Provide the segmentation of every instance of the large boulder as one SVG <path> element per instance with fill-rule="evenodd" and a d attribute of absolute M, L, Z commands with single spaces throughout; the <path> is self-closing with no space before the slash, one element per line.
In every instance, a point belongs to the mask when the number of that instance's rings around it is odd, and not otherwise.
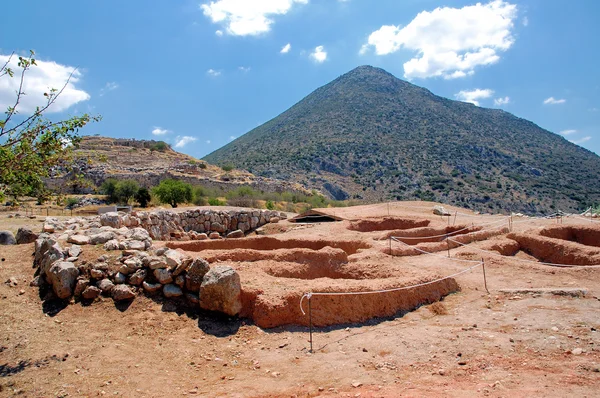
<path fill-rule="evenodd" d="M 126 285 L 120 284 L 116 286 L 111 290 L 111 295 L 114 301 L 121 301 L 133 299 L 135 297 L 135 293 Z"/>
<path fill-rule="evenodd" d="M 108 212 L 100 216 L 100 222 L 102 226 L 109 226 L 117 229 L 123 226 L 123 219 L 119 215 L 117 212 Z"/>
<path fill-rule="evenodd" d="M 137 270 L 134 274 L 129 277 L 129 283 L 132 285 L 137 286 L 141 285 L 143 281 L 144 281 L 147 275 L 147 271 L 143 269 L 139 269 L 141 270 Z"/>
<path fill-rule="evenodd" d="M 168 267 L 173 271 L 173 275 L 176 276 L 187 269 L 194 259 L 182 251 L 172 250 L 167 250 L 164 254 Z"/>
<path fill-rule="evenodd" d="M 442 206 L 435 205 L 433 209 L 433 214 L 441 216 L 450 216 L 451 214 Z"/>
<path fill-rule="evenodd" d="M 204 277 L 200 289 L 200 307 L 207 310 L 221 312 L 231 316 L 237 315 L 242 310 L 241 293 L 241 286 L 239 274 L 233 268 L 223 265 L 219 265 L 210 269 Z"/>
<path fill-rule="evenodd" d="M 20 227 L 17 232 L 16 237 L 16 243 L 19 244 L 26 244 L 34 242 L 38 237 L 39 236 L 30 229 L 25 227 Z"/>
<path fill-rule="evenodd" d="M 185 284 L 188 291 L 197 293 L 200 289 L 203 279 L 206 274 L 210 269 L 209 263 L 205 260 L 201 258 L 196 258 L 189 267 L 186 274 L 186 279 Z"/>
<path fill-rule="evenodd" d="M 72 235 L 68 237 L 67 242 L 70 243 L 78 245 L 85 245 L 90 244 L 91 240 L 89 236 L 81 235 Z"/>
<path fill-rule="evenodd" d="M 89 243 L 93 245 L 100 244 L 104 244 L 109 241 L 115 239 L 116 235 L 111 231 L 106 231 L 90 236 L 90 238 Z"/>
<path fill-rule="evenodd" d="M 183 293 L 181 289 L 176 285 L 172 284 L 166 284 L 163 289 L 163 293 L 165 297 L 170 298 L 179 297 L 183 295 Z"/>
<path fill-rule="evenodd" d="M 95 286 L 88 286 L 82 293 L 82 298 L 89 300 L 97 298 L 100 294 L 101 294 L 102 290 Z"/>
<path fill-rule="evenodd" d="M 173 280 L 171 272 L 167 269 L 155 269 L 153 273 L 155 277 L 158 282 L 164 285 L 169 284 L 174 281 Z"/>
<path fill-rule="evenodd" d="M 65 257 L 63 248 L 58 243 L 51 239 L 48 239 L 45 244 L 42 245 L 42 250 L 39 263 L 38 262 L 34 263 L 39 266 L 40 270 L 40 274 L 44 275 L 48 281 L 50 278 L 49 271 L 51 267 L 54 263 L 58 261 L 62 261 Z M 37 252 L 36 257 L 37 259 Z"/>
<path fill-rule="evenodd" d="M 0 231 L 0 245 L 13 245 L 17 244 L 15 237 L 12 232 L 8 231 Z"/>
<path fill-rule="evenodd" d="M 227 235 L 226 237 L 230 239 L 235 238 L 243 238 L 245 237 L 244 232 L 238 229 L 238 230 L 233 231 L 228 234 Z"/>
<path fill-rule="evenodd" d="M 79 272 L 78 270 L 72 262 L 60 261 L 54 264 L 49 270 L 48 274 L 50 282 L 56 295 L 61 299 L 66 299 L 72 296 L 73 294 Z"/>

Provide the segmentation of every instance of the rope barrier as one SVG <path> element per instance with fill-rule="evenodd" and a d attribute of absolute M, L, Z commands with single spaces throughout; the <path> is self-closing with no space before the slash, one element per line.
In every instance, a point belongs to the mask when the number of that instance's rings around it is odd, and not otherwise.
<path fill-rule="evenodd" d="M 506 223 L 509 219 L 504 219 L 498 221 L 465 227 L 465 228 L 445 234 L 429 236 L 416 236 L 418 237 L 412 236 L 408 237 L 402 236 L 395 236 L 390 238 L 393 238 L 410 240 L 413 239 L 426 239 L 441 238 L 445 238 L 448 236 L 456 235 L 460 232 L 467 230 L 474 227 L 479 227 L 493 225 L 502 223 Z M 482 232 L 496 228 L 485 228 L 487 229 L 483 229 L 473 232 Z"/>
<path fill-rule="evenodd" d="M 419 247 L 409 245 L 404 242 L 396 240 L 395 238 L 391 238 L 395 241 L 403 244 L 408 247 L 416 250 L 422 253 L 423 254 L 427 254 L 446 259 L 453 260 L 453 261 L 466 262 L 475 263 L 475 262 L 479 263 L 480 261 L 476 260 L 472 260 L 462 259 L 450 257 L 443 256 L 436 253 L 428 252 L 424 250 L 417 248 Z"/>
<path fill-rule="evenodd" d="M 447 279 L 453 278 L 469 271 L 473 269 L 482 265 L 484 263 L 481 261 L 477 261 L 476 260 L 477 264 L 451 275 L 431 281 L 409 286 L 371 291 L 351 292 L 312 292 L 306 293 L 301 297 L 300 304 L 300 308 L 303 315 L 306 315 L 303 308 L 302 304 L 304 299 L 309 299 L 313 296 L 332 296 L 355 295 L 363 295 L 385 293 L 411 289 L 437 283 Z"/>
<path fill-rule="evenodd" d="M 600 264 L 594 265 L 584 265 L 562 264 L 544 262 L 525 259 L 521 259 L 516 257 L 511 258 L 517 261 L 550 266 L 568 268 L 581 268 L 600 267 Z M 456 241 L 452 239 L 448 239 L 452 242 L 464 247 L 469 247 L 470 249 L 474 249 L 491 255 L 498 256 L 505 258 L 508 257 L 494 251 L 490 251 Z"/>

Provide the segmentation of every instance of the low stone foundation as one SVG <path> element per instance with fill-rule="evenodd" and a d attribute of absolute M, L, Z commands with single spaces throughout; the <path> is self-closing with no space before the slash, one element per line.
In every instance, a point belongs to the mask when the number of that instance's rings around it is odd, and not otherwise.
<path fill-rule="evenodd" d="M 188 240 L 203 239 L 195 234 L 209 234 L 215 232 L 221 235 L 227 235 L 235 231 L 240 231 L 244 234 L 269 223 L 275 223 L 288 217 L 283 213 L 267 210 L 222 210 L 218 211 L 197 209 L 178 212 L 170 210 L 162 210 L 151 212 L 133 212 L 128 214 L 111 212 L 101 215 L 100 220 L 101 225 L 116 228 L 126 227 L 131 228 L 140 227 L 148 231 L 152 239 L 165 241 L 174 240 Z"/>

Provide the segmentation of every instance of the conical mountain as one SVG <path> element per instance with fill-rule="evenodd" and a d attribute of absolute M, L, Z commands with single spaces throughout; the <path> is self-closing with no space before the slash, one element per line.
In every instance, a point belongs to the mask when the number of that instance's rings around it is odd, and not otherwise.
<path fill-rule="evenodd" d="M 379 68 L 361 66 L 319 88 L 285 112 L 205 157 L 208 162 L 222 165 L 229 163 L 258 175 L 290 180 L 321 191 L 334 199 L 395 200 L 433 200 L 483 211 L 522 211 L 532 213 L 546 213 L 554 210 L 575 211 L 600 202 L 600 157 L 528 121 L 501 110 L 483 108 L 437 96 L 425 89 L 399 79 Z"/>

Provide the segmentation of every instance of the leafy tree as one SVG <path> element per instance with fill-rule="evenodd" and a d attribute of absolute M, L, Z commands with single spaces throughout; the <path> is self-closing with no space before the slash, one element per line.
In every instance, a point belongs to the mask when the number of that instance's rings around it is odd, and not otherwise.
<path fill-rule="evenodd" d="M 107 201 L 110 203 L 114 203 L 118 202 L 118 198 L 116 194 L 116 190 L 118 182 L 117 180 L 113 178 L 109 178 L 104 181 L 100 189 L 101 193 L 107 196 Z"/>
<path fill-rule="evenodd" d="M 132 180 L 125 180 L 123 181 L 119 181 L 116 185 L 116 193 L 115 191 L 116 196 L 120 202 L 127 204 L 134 198 L 140 189 L 139 185 L 136 181 Z"/>
<path fill-rule="evenodd" d="M 0 119 L 0 201 L 8 194 L 16 198 L 21 195 L 35 195 L 43 186 L 43 178 L 48 176 L 51 169 L 60 164 L 68 163 L 69 157 L 73 148 L 79 141 L 78 130 L 91 121 L 98 121 L 101 117 L 92 117 L 87 114 L 72 117 L 66 120 L 60 121 L 49 120 L 43 115 L 54 104 L 69 82 L 70 78 L 66 81 L 64 86 L 59 90 L 53 88 L 44 94 L 46 101 L 44 105 L 36 107 L 32 115 L 20 115 L 18 107 L 25 93 L 23 89 L 27 71 L 36 66 L 36 62 L 33 51 L 26 57 L 19 56 L 17 65 L 21 72 L 17 72 L 9 66 L 14 54 L 12 54 L 4 65 L 0 65 L 0 84 L 5 79 L 19 79 L 14 105 L 7 107 L 4 119 Z"/>
<path fill-rule="evenodd" d="M 139 203 L 142 208 L 146 208 L 151 199 L 151 197 L 150 193 L 148 189 L 144 187 L 140 187 L 135 196 L 135 200 Z"/>
<path fill-rule="evenodd" d="M 153 189 L 154 195 L 158 198 L 160 202 L 170 204 L 174 209 L 181 203 L 192 201 L 193 196 L 192 191 L 192 186 L 189 184 L 178 180 L 169 179 L 161 181 L 158 186 Z"/>

